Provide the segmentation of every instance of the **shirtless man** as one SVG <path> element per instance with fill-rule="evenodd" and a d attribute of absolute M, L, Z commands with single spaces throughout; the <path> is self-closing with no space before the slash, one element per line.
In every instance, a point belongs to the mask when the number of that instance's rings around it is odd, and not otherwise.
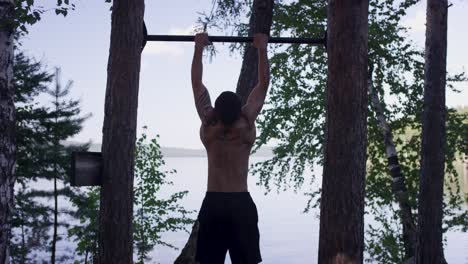
<path fill-rule="evenodd" d="M 228 91 L 224 92 L 216 99 L 213 109 L 208 91 L 202 82 L 202 57 L 204 47 L 211 44 L 206 33 L 200 33 L 195 36 L 195 47 L 191 75 L 196 108 L 202 123 L 200 130 L 200 138 L 207 151 L 208 161 L 208 181 L 207 192 L 201 207 L 198 218 L 200 225 L 198 237 L 196 259 L 202 264 L 223 264 L 228 250 L 233 264 L 248 264 L 262 262 L 259 247 L 259 237 L 257 209 L 248 191 L 247 180 L 249 156 L 256 137 L 255 121 L 262 108 L 267 93 L 269 82 L 269 71 L 267 53 L 268 36 L 264 34 L 255 34 L 253 44 L 258 49 L 258 83 L 251 92 L 245 105 L 242 108 L 240 100 L 236 94 Z"/>

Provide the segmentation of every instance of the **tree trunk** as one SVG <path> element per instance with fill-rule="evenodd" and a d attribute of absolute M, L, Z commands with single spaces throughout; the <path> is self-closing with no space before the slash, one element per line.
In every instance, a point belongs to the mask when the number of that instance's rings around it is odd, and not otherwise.
<path fill-rule="evenodd" d="M 14 41 L 13 37 L 14 29 L 13 24 L 14 0 L 0 0 L 0 264 L 9 263 L 10 257 L 10 247 L 11 227 L 12 213 L 14 209 L 14 193 L 15 171 L 15 156 L 16 152 L 15 129 L 14 87 L 12 82 L 13 78 L 13 53 Z"/>
<path fill-rule="evenodd" d="M 240 98 L 243 106 L 246 102 L 250 93 L 258 81 L 258 53 L 256 48 L 250 43 L 246 43 L 241 70 L 237 85 L 236 92 Z M 252 14 L 249 21 L 249 37 L 256 33 L 263 33 L 269 35 L 272 23 L 273 12 L 274 4 L 274 0 L 257 0 L 253 2 L 252 10 Z"/>
<path fill-rule="evenodd" d="M 248 42 L 245 49 L 241 70 L 237 85 L 236 92 L 239 96 L 243 105 L 246 103 L 248 96 L 255 85 L 256 85 L 258 76 L 258 65 L 257 49 Z M 273 12 L 274 4 L 274 0 L 254 0 L 252 6 L 252 13 L 249 22 L 249 36 L 251 36 L 255 33 L 262 33 L 269 34 L 272 23 Z M 195 260 L 197 236 L 198 232 L 198 221 L 192 226 L 192 231 L 186 244 L 174 264 L 193 264 L 197 263 Z"/>
<path fill-rule="evenodd" d="M 103 156 L 103 173 L 100 208 L 99 263 L 123 263 L 127 264 L 133 262 L 132 216 L 133 212 L 133 192 L 134 158 L 136 134 L 138 98 L 141 49 L 143 41 L 143 26 L 144 0 L 113 0 L 112 15 L 110 50 L 108 65 L 108 75 L 106 91 L 102 152 Z"/>
<path fill-rule="evenodd" d="M 447 0 L 427 0 L 426 40 L 425 47 L 425 63 L 424 106 L 422 118 L 421 166 L 420 177 L 419 207 L 418 228 L 418 250 L 415 262 L 428 264 L 433 263 L 439 264 L 444 262 L 442 238 L 443 197 L 445 151 L 446 137 L 446 128 L 445 121 L 446 117 L 445 100 L 446 70 L 447 38 L 447 13 L 448 9 Z"/>
<path fill-rule="evenodd" d="M 26 262 L 26 254 L 27 250 L 25 240 L 25 229 L 24 231 L 25 226 L 23 221 L 24 217 L 22 212 L 20 212 L 21 214 L 21 252 L 20 254 L 21 258 L 21 262 L 19 263 L 25 264 Z"/>
<path fill-rule="evenodd" d="M 51 264 L 55 264 L 56 254 L 56 250 L 58 222 L 58 192 L 57 188 L 58 166 L 57 161 L 58 163 L 59 149 L 59 137 L 56 125 L 58 124 L 59 106 L 58 90 L 59 84 L 59 71 L 60 70 L 56 69 L 55 77 L 56 81 L 55 98 L 54 106 L 55 104 L 55 113 L 54 128 L 53 126 L 54 132 L 54 141 L 55 151 L 54 155 L 57 155 L 55 159 L 53 181 L 54 179 L 54 219 L 53 232 L 51 252 Z"/>
<path fill-rule="evenodd" d="M 367 77 L 368 55 L 368 0 L 343 1 L 328 0 L 328 37 L 327 41 L 328 61 L 328 75 L 326 97 L 326 117 L 324 163 L 321 202 L 319 244 L 318 263 L 362 263 L 363 259 L 364 239 L 364 201 L 367 135 Z"/>
<path fill-rule="evenodd" d="M 55 264 L 56 254 L 57 233 L 58 223 L 58 201 L 57 182 L 57 175 L 54 175 L 54 218 L 53 233 L 51 253 L 51 263 L 54 264 Z"/>
<path fill-rule="evenodd" d="M 394 143 L 391 129 L 388 123 L 387 123 L 383 108 L 376 90 L 374 89 L 372 79 L 372 69 L 369 69 L 368 88 L 371 101 L 371 105 L 376 115 L 378 123 L 381 129 L 384 139 L 388 161 L 388 166 L 392 180 L 392 192 L 394 193 L 395 197 L 399 204 L 400 210 L 400 215 L 403 231 L 403 237 L 406 259 L 409 259 L 415 256 L 417 239 L 417 232 L 414 218 L 410 204 L 405 181 L 405 177 L 402 173 L 398 159 L 396 148 Z"/>
<path fill-rule="evenodd" d="M 196 252 L 198 232 L 199 227 L 199 223 L 200 222 L 196 221 L 193 226 L 188 240 L 181 253 L 177 258 L 174 263 L 175 264 L 196 264 L 195 258 Z"/>
<path fill-rule="evenodd" d="M 87 264 L 88 262 L 88 250 L 86 250 L 85 253 L 85 260 L 84 264 Z"/>

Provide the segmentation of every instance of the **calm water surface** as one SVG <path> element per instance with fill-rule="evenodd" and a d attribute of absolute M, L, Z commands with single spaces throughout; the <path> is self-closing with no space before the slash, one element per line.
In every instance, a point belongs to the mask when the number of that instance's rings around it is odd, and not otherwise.
<path fill-rule="evenodd" d="M 318 217 L 318 210 L 314 210 L 306 214 L 302 213 L 308 199 L 303 194 L 304 190 L 297 193 L 291 191 L 278 193 L 274 192 L 264 196 L 265 189 L 255 185 L 256 179 L 249 175 L 249 190 L 258 208 L 260 234 L 261 232 L 260 245 L 264 264 L 294 264 L 317 263 L 319 222 Z M 171 178 L 175 185 L 162 191 L 168 193 L 174 191 L 189 190 L 189 194 L 182 204 L 189 210 L 198 210 L 200 206 L 206 190 L 206 181 L 207 163 L 206 158 L 165 158 L 167 168 L 176 169 L 178 173 Z M 452 232 L 447 235 L 447 244 L 445 252 L 448 263 L 461 264 L 468 264 L 468 233 Z M 157 247 L 152 253 L 153 263 L 171 264 L 179 254 L 179 250 L 175 250 L 165 247 Z M 189 234 L 183 232 L 167 233 L 163 234 L 163 240 L 181 248 L 185 245 Z M 254 157 L 251 162 L 257 162 L 263 159 Z M 228 254 L 225 263 L 231 263 Z M 319 168 L 316 172 L 321 173 Z"/>

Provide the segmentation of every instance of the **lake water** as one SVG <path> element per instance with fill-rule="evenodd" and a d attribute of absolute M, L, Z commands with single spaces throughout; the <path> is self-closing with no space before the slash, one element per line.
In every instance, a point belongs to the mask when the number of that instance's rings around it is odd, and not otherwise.
<path fill-rule="evenodd" d="M 265 191 L 262 187 L 256 185 L 256 178 L 249 176 L 249 190 L 258 208 L 260 236 L 260 247 L 264 264 L 294 264 L 317 263 L 319 228 L 318 209 L 314 209 L 306 214 L 302 213 L 308 199 L 302 194 L 304 190 L 297 193 L 290 191 L 278 193 L 274 192 L 264 195 Z M 181 204 L 188 210 L 198 210 L 205 195 L 206 185 L 207 162 L 205 157 L 171 157 L 166 159 L 166 169 L 177 169 L 177 174 L 168 177 L 174 182 L 173 186 L 166 187 L 161 190 L 161 196 L 178 191 L 189 190 L 188 194 Z M 446 234 L 447 242 L 445 249 L 445 256 L 449 264 L 468 264 L 468 234 L 460 232 L 450 232 Z M 181 252 L 167 247 L 158 246 L 151 253 L 152 260 L 146 263 L 171 264 Z M 64 239 L 59 241 L 57 245 L 57 255 L 74 255 L 75 242 L 67 238 L 67 231 L 63 228 L 59 228 L 59 233 Z M 183 231 L 172 233 L 164 233 L 162 237 L 164 241 L 182 249 L 190 235 Z M 42 263 L 39 259 L 44 259 L 46 264 L 50 256 L 48 252 L 37 252 L 34 258 L 39 260 L 35 263 Z M 36 189 L 50 190 L 52 185 L 44 181 L 34 183 Z M 60 200 L 59 205 L 63 208 L 68 208 L 72 205 L 66 201 Z M 265 158 L 253 157 L 250 161 L 255 163 Z M 74 263 L 70 259 L 59 263 Z M 225 263 L 231 264 L 228 254 Z M 316 168 L 317 175 L 321 173 L 321 168 Z M 314 185 L 319 186 L 320 182 L 319 177 Z M 43 202 L 52 205 L 51 199 Z"/>
<path fill-rule="evenodd" d="M 260 241 L 263 263 L 270 264 L 300 264 L 317 262 L 319 227 L 318 210 L 313 210 L 306 214 L 302 213 L 308 199 L 301 192 L 295 193 L 291 191 L 278 193 L 274 192 L 264 195 L 265 190 L 255 184 L 257 179 L 249 175 L 249 190 L 258 208 L 259 220 L 259 227 L 261 235 Z M 166 192 L 186 190 L 190 191 L 183 204 L 188 210 L 198 210 L 203 199 L 206 189 L 206 183 L 207 163 L 206 158 L 187 158 L 165 158 L 167 168 L 176 169 L 178 174 L 171 177 L 174 183 L 173 187 L 163 190 Z M 468 234 L 460 232 L 449 232 L 447 236 L 447 245 L 445 249 L 445 255 L 448 263 L 461 264 L 468 264 Z M 153 263 L 169 264 L 174 262 L 180 251 L 165 247 L 157 247 L 152 253 Z M 182 249 L 185 244 L 189 235 L 183 232 L 165 233 L 162 239 Z M 250 162 L 258 162 L 263 158 L 252 158 Z M 228 254 L 225 263 L 231 263 Z"/>

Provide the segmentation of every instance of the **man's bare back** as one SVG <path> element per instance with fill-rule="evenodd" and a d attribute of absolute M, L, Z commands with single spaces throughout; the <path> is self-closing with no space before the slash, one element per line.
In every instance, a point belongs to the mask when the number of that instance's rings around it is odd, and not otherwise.
<path fill-rule="evenodd" d="M 269 74 L 266 48 L 268 37 L 263 34 L 256 34 L 253 45 L 258 49 L 258 83 L 252 90 L 245 105 L 240 109 L 241 105 L 225 106 L 239 99 L 231 94 L 221 105 L 224 109 L 213 108 L 208 91 L 202 81 L 203 68 L 202 61 L 203 48 L 210 44 L 207 34 L 196 34 L 195 39 L 195 50 L 192 65 L 192 84 L 197 111 L 202 122 L 200 136 L 208 155 L 208 191 L 225 192 L 243 192 L 248 191 L 247 182 L 247 175 L 250 151 L 255 140 L 255 121 L 264 103 L 269 83 Z M 231 114 L 233 115 L 232 124 L 226 124 L 223 119 L 227 114 L 228 121 Z M 232 114 L 230 110 L 235 111 L 235 107 L 239 111 Z"/>
<path fill-rule="evenodd" d="M 214 192 L 244 192 L 248 191 L 247 180 L 249 158 L 250 152 L 256 138 L 255 124 L 247 119 L 244 114 L 241 114 L 241 118 L 235 122 L 232 126 L 227 128 L 220 122 L 209 125 L 202 125 L 200 129 L 200 137 L 207 151 L 208 159 L 208 183 L 207 190 Z"/>

